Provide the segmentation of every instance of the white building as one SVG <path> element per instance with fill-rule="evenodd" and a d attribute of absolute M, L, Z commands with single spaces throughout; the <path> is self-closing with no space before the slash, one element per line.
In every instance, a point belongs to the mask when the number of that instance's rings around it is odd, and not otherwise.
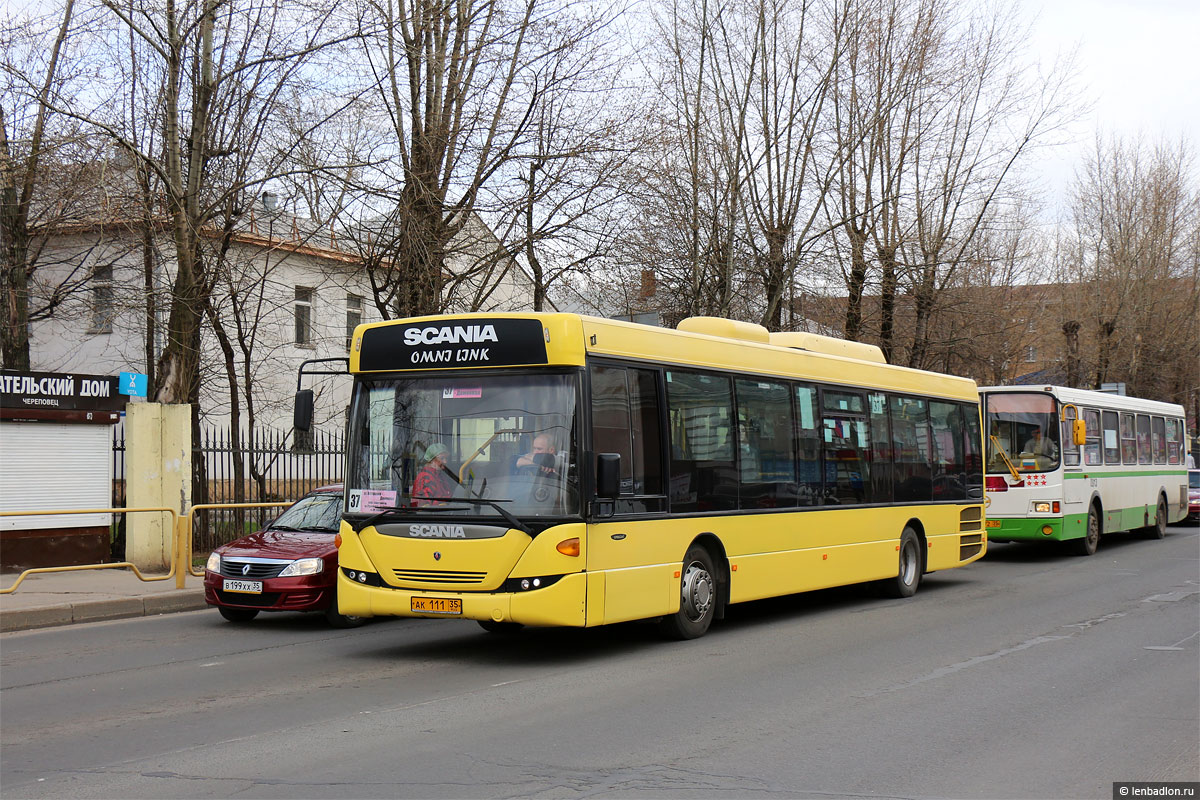
<path fill-rule="evenodd" d="M 233 233 L 213 287 L 211 316 L 205 323 L 202 342 L 201 415 L 204 423 L 227 427 L 231 413 L 228 373 L 232 368 L 240 389 L 240 427 L 247 427 L 246 382 L 250 384 L 256 426 L 289 430 L 298 369 L 303 360 L 347 356 L 351 331 L 357 324 L 382 319 L 368 276 L 353 248 L 327 230 L 306 230 L 303 221 L 274 209 L 273 197 L 265 194 L 244 227 Z M 81 226 L 54 239 L 42 257 L 31 291 L 46 294 L 66 282 L 79 284 L 56 308 L 51 318 L 31 324 L 31 367 L 37 371 L 115 375 L 121 372 L 149 373 L 164 343 L 173 271 L 173 245 L 165 228 L 144 244 L 140 229 L 119 225 Z M 499 243 L 485 225 L 475 216 L 460 235 L 448 270 L 452 277 L 472 276 L 453 284 L 445 303 L 449 311 L 514 311 L 532 308 L 533 282 L 514 260 L 484 258 Z M 349 380 L 325 377 L 305 385 L 317 391 L 316 425 L 340 430 L 349 396 Z M 146 341 L 150 318 L 155 328 L 151 343 Z M 480 261 L 489 261 L 490 270 L 475 272 Z M 210 265 L 217 262 L 213 252 L 204 253 Z M 222 337 L 212 323 L 212 315 L 220 322 Z M 219 242 L 216 231 L 208 241 Z"/>

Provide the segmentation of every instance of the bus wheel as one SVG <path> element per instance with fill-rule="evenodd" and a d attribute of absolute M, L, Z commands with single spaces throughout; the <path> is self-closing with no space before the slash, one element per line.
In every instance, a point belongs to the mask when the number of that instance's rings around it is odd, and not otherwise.
<path fill-rule="evenodd" d="M 1161 539 L 1165 538 L 1167 521 L 1167 509 L 1165 500 L 1161 495 L 1158 500 L 1155 523 L 1142 531 L 1147 538 L 1156 539 Z"/>
<path fill-rule="evenodd" d="M 683 640 L 698 638 L 706 633 L 715 615 L 717 596 L 716 571 L 710 554 L 705 548 L 693 544 L 686 553 L 681 576 L 681 599 L 679 612 L 663 617 L 659 628 L 666 637 Z"/>
<path fill-rule="evenodd" d="M 882 580 L 879 586 L 885 594 L 891 597 L 904 598 L 914 595 L 920 582 L 922 573 L 921 562 L 921 551 L 918 536 L 912 527 L 906 526 L 900 539 L 898 575 L 894 578 Z"/>
<path fill-rule="evenodd" d="M 493 634 L 512 634 L 517 632 L 523 628 L 524 624 L 513 622 L 500 622 L 492 620 L 478 620 L 478 624 L 486 631 Z"/>
<path fill-rule="evenodd" d="M 239 623 L 248 622 L 256 617 L 259 612 L 257 609 L 243 609 L 222 607 L 218 607 L 219 612 L 223 618 L 230 622 Z"/>
<path fill-rule="evenodd" d="M 1086 534 L 1083 538 L 1074 540 L 1076 554 L 1082 556 L 1091 556 L 1096 552 L 1100 537 L 1100 518 L 1094 505 L 1089 508 Z"/>

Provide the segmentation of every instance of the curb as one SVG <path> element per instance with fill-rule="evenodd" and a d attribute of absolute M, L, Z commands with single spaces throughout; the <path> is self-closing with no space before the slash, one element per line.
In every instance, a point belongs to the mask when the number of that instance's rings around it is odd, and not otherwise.
<path fill-rule="evenodd" d="M 97 600 L 9 610 L 0 614 L 0 632 L 9 632 L 82 623 L 196 610 L 207 608 L 203 590 L 182 590 L 138 597 Z"/>

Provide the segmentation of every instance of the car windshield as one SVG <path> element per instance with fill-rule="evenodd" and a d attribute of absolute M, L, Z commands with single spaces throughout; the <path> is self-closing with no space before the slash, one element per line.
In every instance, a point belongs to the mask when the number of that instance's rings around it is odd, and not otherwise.
<path fill-rule="evenodd" d="M 413 513 L 464 514 L 485 517 L 556 517 L 579 514 L 575 419 L 577 377 L 573 374 L 466 374 L 431 377 L 387 379 L 360 378 L 356 385 L 350 420 L 350 446 L 345 486 L 348 513 L 375 513 L 388 508 L 413 508 Z"/>
<path fill-rule="evenodd" d="M 1189 488 L 1194 489 L 1200 489 L 1200 471 L 1189 471 Z"/>
<path fill-rule="evenodd" d="M 1044 472 L 1057 468 L 1060 456 L 1060 439 L 1054 398 L 1050 395 L 1030 393 L 997 393 L 988 395 L 986 400 L 987 418 L 987 472 L 994 474 L 1008 473 L 1010 463 L 1019 472 Z"/>
<path fill-rule="evenodd" d="M 278 530 L 327 531 L 335 534 L 339 527 L 342 508 L 342 495 L 338 493 L 323 493 L 306 496 L 284 511 L 269 527 Z"/>

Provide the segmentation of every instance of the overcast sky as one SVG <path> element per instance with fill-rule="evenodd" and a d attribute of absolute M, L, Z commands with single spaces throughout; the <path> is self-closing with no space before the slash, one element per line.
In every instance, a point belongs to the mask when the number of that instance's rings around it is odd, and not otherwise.
<path fill-rule="evenodd" d="M 1200 0 L 1021 0 L 1034 25 L 1031 43 L 1035 55 L 1048 64 L 1059 51 L 1068 52 L 1078 45 L 1077 64 L 1080 70 L 1080 89 L 1095 105 L 1070 131 L 1073 142 L 1045 160 L 1044 177 L 1051 200 L 1062 198 L 1080 160 L 1093 142 L 1097 129 L 1129 138 L 1142 134 L 1151 143 L 1164 136 L 1173 142 L 1186 135 L 1194 149 L 1200 146 L 1200 59 L 1196 58 L 1200 34 Z"/>

